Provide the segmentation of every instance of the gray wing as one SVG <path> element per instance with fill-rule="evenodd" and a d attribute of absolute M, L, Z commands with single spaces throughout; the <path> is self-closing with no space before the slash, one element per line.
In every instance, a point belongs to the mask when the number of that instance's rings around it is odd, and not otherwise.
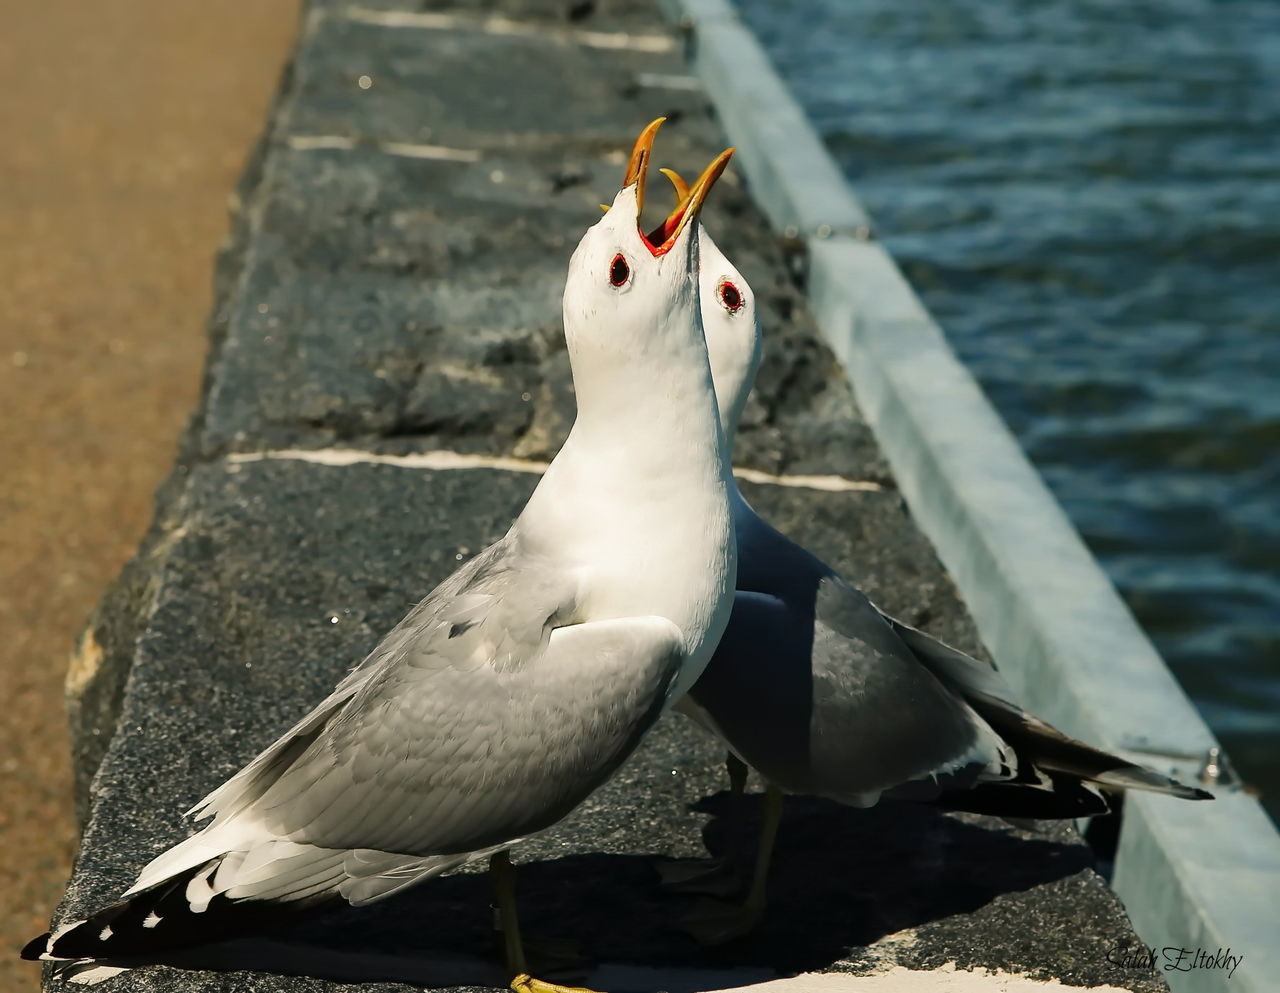
<path fill-rule="evenodd" d="M 966 698 L 984 698 L 992 702 L 1000 702 L 1019 709 L 1014 693 L 994 665 L 980 661 L 897 619 L 875 608 L 880 615 L 915 656 L 940 679 Z"/>
<path fill-rule="evenodd" d="M 616 769 L 660 711 L 670 679 L 681 664 L 680 634 L 670 622 L 640 617 L 585 624 L 564 624 L 574 607 L 564 578 L 501 546 L 486 553 L 467 575 L 437 591 L 374 652 L 380 659 L 349 680 L 324 716 L 295 738 L 292 755 L 235 805 L 217 796 L 204 809 L 216 813 L 237 805 L 280 838 L 330 848 L 364 848 L 418 855 L 463 854 L 552 825 Z"/>
<path fill-rule="evenodd" d="M 847 766 L 860 767 L 875 790 L 891 791 L 894 795 L 921 798 L 935 795 L 939 789 L 967 785 L 981 776 L 1009 774 L 1012 754 L 985 720 L 916 658 L 866 596 L 836 575 L 821 582 L 816 599 L 816 629 L 813 667 L 815 675 L 814 762 L 820 776 L 837 781 Z"/>
<path fill-rule="evenodd" d="M 236 774 L 190 809 L 186 814 L 198 818 L 214 815 L 221 821 L 243 811 L 261 797 L 266 789 L 287 770 L 361 690 L 387 668 L 394 667 L 413 644 L 432 632 L 442 622 L 464 612 L 465 602 L 459 603 L 459 595 L 472 587 L 485 585 L 486 578 L 502 568 L 511 555 L 512 537 L 508 535 L 470 559 L 418 603 L 339 684 L 329 696 Z"/>
<path fill-rule="evenodd" d="M 920 661 L 967 702 L 1017 753 L 1022 771 L 1019 782 L 993 784 L 1009 795 L 1012 787 L 1028 783 L 1053 794 L 1069 794 L 1072 778 L 1111 787 L 1164 793 L 1187 799 L 1205 799 L 1211 797 L 1206 791 L 1183 784 L 1163 774 L 1070 737 L 1020 706 L 1012 690 L 994 666 L 976 659 L 888 615 L 882 616 Z M 1014 800 L 1001 798 L 1001 802 L 1011 806 Z"/>
<path fill-rule="evenodd" d="M 656 719 L 683 660 L 681 632 L 667 618 L 635 617 L 573 624 L 573 601 L 564 577 L 514 553 L 507 539 L 478 556 L 429 596 L 325 702 L 195 810 L 214 819 L 202 832 L 152 861 L 129 892 L 134 894 L 195 866 L 207 866 L 188 894 L 194 905 L 222 892 L 236 899 L 300 899 L 335 891 L 358 903 L 373 899 L 555 823 L 615 771 Z"/>
<path fill-rule="evenodd" d="M 535 657 L 503 665 L 490 663 L 489 625 L 479 625 L 462 635 L 415 644 L 402 662 L 379 673 L 325 727 L 303 754 L 253 805 L 253 815 L 279 836 L 327 848 L 366 848 L 417 855 L 459 854 L 487 848 L 544 829 L 563 817 L 616 769 L 657 717 L 682 658 L 678 629 L 662 618 L 631 618 L 568 626 L 550 632 Z"/>
<path fill-rule="evenodd" d="M 886 790 L 909 795 L 937 793 L 939 780 L 970 781 L 985 770 L 1000 773 L 1007 756 L 999 739 L 966 702 L 917 659 L 870 600 L 816 558 L 751 514 L 738 519 L 739 585 L 729 626 L 712 661 L 689 695 L 734 752 L 784 790 L 867 804 Z"/>
<path fill-rule="evenodd" d="M 860 805 L 871 803 L 884 791 L 925 795 L 936 792 L 938 780 L 975 777 L 989 764 L 1002 761 L 1000 742 L 980 718 L 915 659 L 864 596 L 838 578 L 823 577 L 800 602 L 758 592 L 737 593 L 729 626 L 714 658 L 690 694 L 734 752 L 785 791 L 826 797 Z"/>

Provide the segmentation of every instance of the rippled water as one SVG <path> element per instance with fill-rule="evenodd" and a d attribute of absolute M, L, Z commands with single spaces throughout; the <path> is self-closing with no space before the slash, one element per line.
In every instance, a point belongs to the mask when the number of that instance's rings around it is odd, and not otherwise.
<path fill-rule="evenodd" d="M 804 4 L 741 0 L 742 8 L 875 218 L 877 229 L 1224 743 L 1245 780 L 1262 789 L 1273 818 L 1280 815 L 1280 3 L 1206 0 L 1113 3 L 1078 0 L 818 0 Z"/>

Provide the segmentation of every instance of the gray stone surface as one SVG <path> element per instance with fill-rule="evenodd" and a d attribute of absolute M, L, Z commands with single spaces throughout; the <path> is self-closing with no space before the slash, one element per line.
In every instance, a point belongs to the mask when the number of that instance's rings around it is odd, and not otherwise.
<path fill-rule="evenodd" d="M 700 94 L 643 85 L 642 73 L 682 74 L 679 53 L 613 53 L 533 34 L 490 35 L 465 26 L 457 31 L 350 24 L 343 4 L 315 3 L 263 145 L 247 173 L 231 246 L 220 262 L 206 391 L 140 554 L 105 599 L 88 632 L 98 649 L 72 702 L 85 840 L 59 919 L 91 910 L 125 888 L 145 861 L 189 831 L 179 814 L 307 711 L 437 581 L 507 527 L 536 482 L 536 475 L 487 469 L 434 471 L 365 464 L 328 468 L 292 457 L 237 463 L 229 454 L 340 447 L 390 454 L 437 449 L 544 459 L 554 453 L 572 420 L 572 397 L 557 311 L 565 264 L 575 239 L 616 187 L 623 150 L 650 116 L 676 110 L 659 143 L 661 160 L 694 172 L 721 141 Z M 562 824 L 517 849 L 527 930 L 579 937 L 591 961 L 666 969 L 737 970 L 735 977 L 807 970 L 868 971 L 887 961 L 923 969 L 949 962 L 1143 991 L 1164 989 L 1160 980 L 1107 962 L 1108 949 L 1133 937 L 1080 839 L 1065 826 L 1035 834 L 986 819 L 891 805 L 864 813 L 799 799 L 789 803 L 773 880 L 773 909 L 757 936 L 709 954 L 669 927 L 685 904 L 658 892 L 652 859 L 721 849 L 726 831 L 720 757 L 712 743 L 681 718 L 666 718 L 620 775 Z M 747 274 L 763 304 L 769 353 L 742 430 L 739 463 L 773 472 L 833 474 L 881 483 L 882 490 L 833 492 L 749 483 L 746 494 L 768 518 L 830 557 L 885 607 L 964 648 L 981 650 L 951 583 L 907 515 L 873 439 L 788 276 L 784 255 L 739 183 L 720 187 L 706 221 Z M 368 991 L 502 982 L 492 952 L 484 878 L 470 872 L 434 881 L 382 905 L 294 924 L 273 944 L 250 939 L 126 974 L 111 988 L 135 990 L 332 990 L 357 977 Z M 508 2 L 483 7 L 544 29 L 662 31 L 641 4 Z M 387 152 L 386 142 L 423 142 L 479 151 L 476 162 L 433 161 Z M 618 981 L 614 989 L 682 988 L 670 973 Z M 297 135 L 352 138 L 353 148 L 300 149 Z M 908 928 L 913 940 L 876 944 Z"/>

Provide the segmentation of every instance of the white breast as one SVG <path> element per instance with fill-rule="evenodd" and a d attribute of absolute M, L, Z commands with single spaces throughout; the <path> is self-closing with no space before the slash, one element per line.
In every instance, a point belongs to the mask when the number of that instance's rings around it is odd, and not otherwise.
<path fill-rule="evenodd" d="M 669 619 L 683 632 L 687 663 L 676 685 L 677 696 L 688 689 L 708 662 L 729 618 L 736 573 L 736 551 L 729 500 L 731 481 L 726 478 L 714 450 L 672 458 L 639 446 L 612 445 L 607 452 L 586 452 L 572 435 L 519 520 L 520 531 L 579 577 L 578 617 L 587 620 L 655 614 Z"/>

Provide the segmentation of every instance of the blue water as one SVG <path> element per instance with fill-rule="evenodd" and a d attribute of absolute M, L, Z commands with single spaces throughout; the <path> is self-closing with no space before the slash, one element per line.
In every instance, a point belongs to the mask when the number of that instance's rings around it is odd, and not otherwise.
<path fill-rule="evenodd" d="M 1195 0 L 1114 3 L 1079 0 L 818 0 L 804 4 L 741 0 L 742 9 L 875 218 L 877 229 L 1225 745 L 1244 780 L 1260 789 L 1273 817 L 1280 815 L 1280 3 Z"/>

